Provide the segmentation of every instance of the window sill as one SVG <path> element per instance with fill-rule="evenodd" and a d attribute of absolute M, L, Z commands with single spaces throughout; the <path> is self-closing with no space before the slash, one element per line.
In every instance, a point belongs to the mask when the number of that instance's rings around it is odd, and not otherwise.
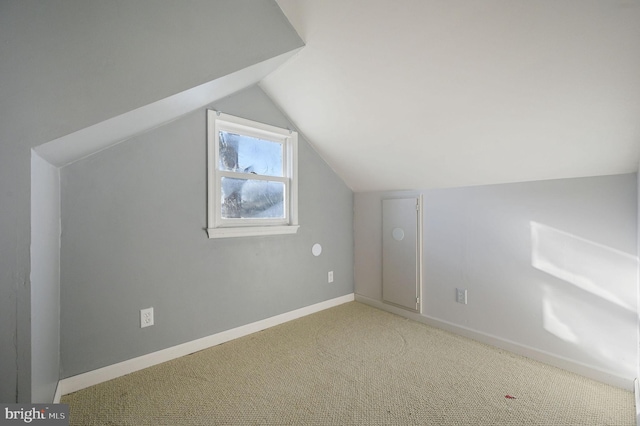
<path fill-rule="evenodd" d="M 286 226 L 272 226 L 250 227 L 224 228 L 207 228 L 207 231 L 209 238 L 228 238 L 237 237 L 260 236 L 296 234 L 299 228 L 299 225 L 288 225 Z"/>

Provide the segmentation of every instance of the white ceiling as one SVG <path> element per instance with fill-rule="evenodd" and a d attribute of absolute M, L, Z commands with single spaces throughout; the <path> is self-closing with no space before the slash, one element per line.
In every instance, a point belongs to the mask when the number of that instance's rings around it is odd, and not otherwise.
<path fill-rule="evenodd" d="M 277 0 L 280 6 L 307 45 L 299 54 L 259 83 L 349 186 L 356 191 L 432 188 L 625 173 L 637 171 L 640 147 L 640 0 Z"/>

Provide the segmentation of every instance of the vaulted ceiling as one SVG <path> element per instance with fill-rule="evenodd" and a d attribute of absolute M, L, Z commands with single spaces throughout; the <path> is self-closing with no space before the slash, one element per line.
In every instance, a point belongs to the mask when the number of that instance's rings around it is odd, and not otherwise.
<path fill-rule="evenodd" d="M 281 8 L 307 46 L 259 84 L 353 190 L 359 191 L 445 187 L 627 173 L 637 171 L 640 148 L 640 0 L 539 0 L 523 1 L 501 0 L 277 0 Z"/>

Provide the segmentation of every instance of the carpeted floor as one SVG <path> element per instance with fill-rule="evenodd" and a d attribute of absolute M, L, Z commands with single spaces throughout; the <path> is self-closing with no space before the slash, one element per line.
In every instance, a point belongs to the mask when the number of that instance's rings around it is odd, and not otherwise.
<path fill-rule="evenodd" d="M 635 425 L 634 397 L 631 393 L 437 329 L 355 302 L 351 302 L 212 348 L 64 396 L 62 402 L 70 405 L 71 425 L 448 425 Z"/>

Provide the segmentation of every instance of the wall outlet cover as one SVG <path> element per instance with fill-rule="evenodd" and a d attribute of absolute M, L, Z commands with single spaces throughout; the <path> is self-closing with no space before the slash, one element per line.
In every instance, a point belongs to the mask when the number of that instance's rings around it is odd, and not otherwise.
<path fill-rule="evenodd" d="M 467 304 L 467 291 L 466 289 L 462 289 L 456 288 L 456 302 L 459 303 L 463 304 Z"/>
<path fill-rule="evenodd" d="M 143 328 L 148 327 L 154 325 L 154 314 L 153 307 L 149 307 L 151 308 L 142 309 L 140 312 L 140 327 Z"/>

